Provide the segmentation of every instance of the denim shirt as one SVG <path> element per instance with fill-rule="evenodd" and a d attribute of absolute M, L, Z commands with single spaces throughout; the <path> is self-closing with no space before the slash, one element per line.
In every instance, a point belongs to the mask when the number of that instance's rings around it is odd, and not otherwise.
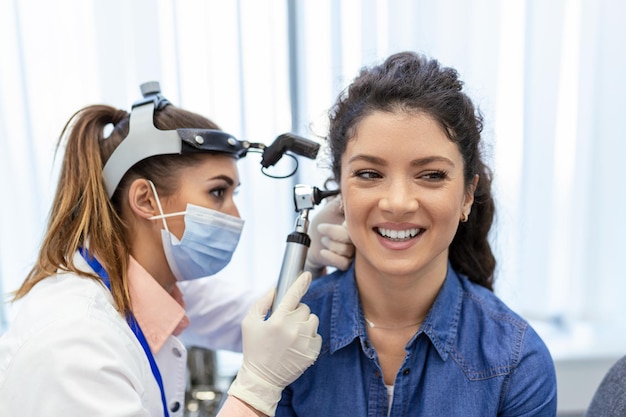
<path fill-rule="evenodd" d="M 392 404 L 389 416 L 478 416 L 556 416 L 556 379 L 553 361 L 544 343 L 527 322 L 513 312 L 491 292 L 458 274 L 448 265 L 447 276 L 422 326 L 405 347 L 406 356 L 395 378 Z M 319 358 L 301 377 L 284 390 L 276 415 L 305 417 L 338 416 L 388 417 L 388 397 L 377 355 L 368 338 L 352 266 L 345 272 L 339 271 L 314 281 L 303 300 L 320 319 L 319 332 L 323 340 Z"/>

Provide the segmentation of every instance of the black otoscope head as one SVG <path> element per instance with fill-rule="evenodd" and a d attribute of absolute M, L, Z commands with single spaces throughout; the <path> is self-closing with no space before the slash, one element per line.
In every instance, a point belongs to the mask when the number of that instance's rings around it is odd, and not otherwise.
<path fill-rule="evenodd" d="M 307 139 L 291 133 L 284 133 L 277 137 L 274 142 L 263 150 L 261 165 L 265 168 L 267 168 L 277 163 L 287 151 L 312 159 L 316 158 L 320 147 L 319 143 Z"/>
<path fill-rule="evenodd" d="M 314 188 L 313 199 L 315 204 L 318 205 L 320 204 L 322 200 L 328 197 L 334 196 L 339 194 L 341 190 L 320 190 L 319 188 L 315 187 Z"/>

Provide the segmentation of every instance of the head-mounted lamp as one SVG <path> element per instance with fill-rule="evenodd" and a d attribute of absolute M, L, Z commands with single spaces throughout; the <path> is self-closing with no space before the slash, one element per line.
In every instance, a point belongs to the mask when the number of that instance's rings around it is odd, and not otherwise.
<path fill-rule="evenodd" d="M 155 110 L 164 108 L 169 102 L 160 93 L 160 87 L 158 81 L 141 84 L 141 91 L 144 98 L 133 104 L 129 122 L 129 132 L 127 136 L 116 148 L 106 163 L 103 169 L 103 179 L 108 196 L 111 198 L 124 175 L 135 164 L 149 157 L 161 155 L 200 153 L 208 152 L 213 153 L 224 153 L 237 158 L 244 157 L 251 145 L 246 141 L 241 141 L 229 134 L 219 130 L 184 128 L 173 130 L 160 130 L 154 126 L 154 114 Z"/>

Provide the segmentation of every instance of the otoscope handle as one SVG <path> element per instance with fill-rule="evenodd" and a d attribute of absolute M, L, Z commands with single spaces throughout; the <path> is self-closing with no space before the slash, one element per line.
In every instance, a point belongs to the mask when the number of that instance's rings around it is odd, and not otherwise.
<path fill-rule="evenodd" d="M 286 247 L 276 290 L 276 295 L 271 310 L 272 314 L 284 297 L 286 293 L 291 286 L 302 272 L 303 272 L 307 254 L 311 242 L 310 238 L 306 233 L 295 231 L 288 235 Z"/>

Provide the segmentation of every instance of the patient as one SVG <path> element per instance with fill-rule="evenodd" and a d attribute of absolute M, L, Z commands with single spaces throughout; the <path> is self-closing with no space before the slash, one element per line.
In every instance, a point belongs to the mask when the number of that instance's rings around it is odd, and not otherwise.
<path fill-rule="evenodd" d="M 324 342 L 317 362 L 284 391 L 276 416 L 556 416 L 556 382 L 553 361 L 544 343 L 526 321 L 512 311 L 493 294 L 494 259 L 488 239 L 494 213 L 490 172 L 481 157 L 482 117 L 463 90 L 457 72 L 421 55 L 408 52 L 392 55 L 380 65 L 364 68 L 331 109 L 328 142 L 334 179 L 339 184 L 346 226 L 356 249 L 351 267 L 315 281 L 303 300 L 320 319 L 319 332 Z"/>

